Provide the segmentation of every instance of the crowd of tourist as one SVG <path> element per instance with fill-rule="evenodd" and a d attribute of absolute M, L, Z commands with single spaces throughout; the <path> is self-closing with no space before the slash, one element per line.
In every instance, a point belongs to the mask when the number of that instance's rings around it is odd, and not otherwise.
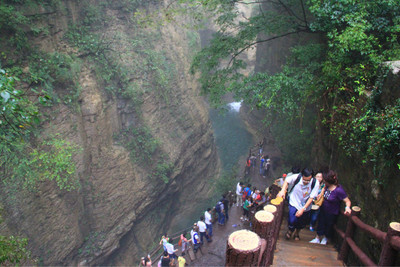
<path fill-rule="evenodd" d="M 333 226 L 336 222 L 340 211 L 341 202 L 345 203 L 344 214 L 350 214 L 351 202 L 343 188 L 339 183 L 336 172 L 332 170 L 319 171 L 315 172 L 309 168 L 301 169 L 294 166 L 289 174 L 283 174 L 281 178 L 274 180 L 274 187 L 280 189 L 276 196 L 287 200 L 288 206 L 288 229 L 285 235 L 286 239 L 300 240 L 300 231 L 308 226 L 310 231 L 316 232 L 316 236 L 310 243 L 326 245 L 332 236 Z M 236 193 L 229 192 L 221 197 L 213 208 L 208 208 L 193 226 L 189 234 L 184 230 L 180 236 L 178 244 L 181 248 L 181 255 L 177 257 L 173 241 L 167 234 L 163 235 L 160 242 L 164 249 L 164 253 L 157 266 L 171 266 L 178 262 L 179 267 L 185 266 L 186 261 L 184 257 L 191 246 L 194 253 L 201 249 L 205 241 L 212 242 L 213 230 L 213 221 L 217 221 L 217 225 L 224 226 L 229 219 L 229 210 L 232 205 L 242 209 L 241 221 L 251 223 L 250 213 L 254 214 L 257 210 L 261 209 L 271 199 L 270 186 L 263 191 L 250 184 L 239 181 L 236 186 Z M 267 155 L 262 155 L 263 151 L 261 142 L 257 145 L 260 162 L 259 175 L 263 178 L 269 175 L 271 168 L 271 161 Z M 245 175 L 255 171 L 257 167 L 257 157 L 250 151 L 249 156 L 246 161 Z M 142 266 L 152 266 L 150 255 L 142 258 Z"/>
<path fill-rule="evenodd" d="M 299 168 L 293 168 L 293 172 L 285 177 L 283 184 L 278 196 L 283 198 L 287 197 L 289 209 L 288 218 L 288 229 L 285 235 L 286 239 L 294 238 L 296 240 L 300 239 L 300 232 L 306 225 L 310 225 L 310 230 L 314 232 L 316 228 L 317 235 L 310 243 L 326 245 L 329 240 L 332 236 L 333 226 L 336 222 L 340 211 L 341 202 L 345 203 L 344 214 L 350 214 L 351 210 L 351 202 L 342 186 L 339 184 L 336 172 L 332 170 L 319 171 L 314 174 L 311 169 L 305 168 L 300 172 Z"/>
<path fill-rule="evenodd" d="M 178 244 L 181 248 L 181 252 L 179 257 L 175 254 L 178 250 L 174 247 L 172 238 L 170 238 L 167 233 L 163 235 L 160 241 L 160 245 L 162 245 L 164 252 L 158 263 L 158 266 L 175 266 L 177 260 L 179 267 L 185 266 L 186 262 L 185 256 L 189 248 L 192 248 L 194 253 L 201 249 L 205 240 L 209 243 L 212 242 L 213 230 L 213 219 L 217 219 L 219 225 L 223 226 L 229 218 L 229 208 L 234 201 L 232 192 L 228 192 L 227 194 L 223 194 L 221 198 L 213 208 L 207 208 L 207 209 L 197 222 L 194 223 L 189 234 L 185 231 L 181 233 Z M 151 266 L 152 263 L 149 255 L 142 258 L 142 266 Z M 213 212 L 215 212 L 217 218 L 213 218 Z"/>

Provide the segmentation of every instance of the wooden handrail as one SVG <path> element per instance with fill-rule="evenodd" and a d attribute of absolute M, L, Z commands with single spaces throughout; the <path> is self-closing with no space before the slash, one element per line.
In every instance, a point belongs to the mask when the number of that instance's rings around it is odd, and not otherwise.
<path fill-rule="evenodd" d="M 400 237 L 398 236 L 394 236 L 390 242 L 390 244 L 395 250 L 400 251 Z"/>
<path fill-rule="evenodd" d="M 386 233 L 367 224 L 362 221 L 361 220 L 360 218 L 353 216 L 352 215 L 351 219 L 355 224 L 355 225 L 363 231 L 370 235 L 372 237 L 383 243 L 386 237 Z"/>
<path fill-rule="evenodd" d="M 349 245 L 352 250 L 357 256 L 362 263 L 367 266 L 377 266 L 355 243 L 352 238 L 348 237 L 346 237 L 346 241 Z"/>
<path fill-rule="evenodd" d="M 361 210 L 359 207 L 353 207 L 352 212 L 347 223 L 347 228 L 345 233 L 334 225 L 334 228 L 340 237 L 342 237 L 343 241 L 338 258 L 339 259 L 345 262 L 350 248 L 353 252 L 364 265 L 369 266 L 377 266 L 356 244 L 353 238 L 354 232 L 356 227 L 382 243 L 383 245 L 378 266 L 385 266 L 392 265 L 394 264 L 397 252 L 400 251 L 400 224 L 395 222 L 390 224 L 387 233 L 373 227 L 365 223 L 358 217 Z"/>

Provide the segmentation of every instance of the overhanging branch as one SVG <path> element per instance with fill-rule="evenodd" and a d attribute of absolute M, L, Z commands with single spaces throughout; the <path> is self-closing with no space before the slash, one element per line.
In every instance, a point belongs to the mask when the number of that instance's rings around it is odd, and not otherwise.
<path fill-rule="evenodd" d="M 307 32 L 307 30 L 303 30 L 299 29 L 299 30 L 294 31 L 283 34 L 277 36 L 271 37 L 267 39 L 262 40 L 258 40 L 249 44 L 248 44 L 243 48 L 234 54 L 230 60 L 228 64 L 228 66 L 231 65 L 232 61 L 243 52 L 253 46 L 257 44 L 266 42 L 270 41 L 284 37 L 294 34 L 302 32 Z"/>

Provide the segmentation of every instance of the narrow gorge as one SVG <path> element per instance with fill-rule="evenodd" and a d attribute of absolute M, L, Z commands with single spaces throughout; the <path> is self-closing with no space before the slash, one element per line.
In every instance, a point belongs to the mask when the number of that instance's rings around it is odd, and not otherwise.
<path fill-rule="evenodd" d="M 272 161 L 272 171 L 267 180 L 253 170 L 253 174 L 264 186 L 296 166 L 325 172 L 329 169 L 336 172 L 352 203 L 362 209 L 363 221 L 384 232 L 390 221 L 397 221 L 400 214 L 400 185 L 397 181 L 400 168 L 400 102 L 399 98 L 400 26 L 400 3 L 396 1 L 321 1 L 317 0 L 247 1 L 209 0 L 205 1 L 173 0 L 2 0 L 0 6 L 0 253 L 12 255 L 0 262 L 6 264 L 57 266 L 131 266 L 137 264 L 139 258 L 158 246 L 161 235 L 187 229 L 205 208 L 214 205 L 222 193 L 232 189 L 239 180 L 248 180 L 244 173 L 245 160 L 262 139 L 266 154 Z M 359 233 L 356 238 L 372 259 L 378 261 L 380 244 Z M 359 265 L 351 259 L 349 265 Z"/>
<path fill-rule="evenodd" d="M 185 227 L 196 213 L 196 203 L 205 203 L 214 193 L 211 182 L 219 175 L 219 161 L 209 118 L 208 107 L 200 94 L 198 82 L 189 73 L 190 61 L 199 44 L 198 34 L 175 23 L 170 23 L 166 26 L 140 26 L 134 16 L 135 12 L 154 13 L 165 4 L 156 1 L 145 6 L 133 1 L 54 1 L 28 5 L 15 4 L 13 8 L 22 14 L 33 18 L 32 23 L 37 32 L 27 31 L 28 44 L 44 59 L 16 52 L 3 38 L 4 47 L 10 48 L 3 55 L 2 66 L 19 68 L 22 76 L 45 74 L 54 81 L 51 85 L 53 104 L 43 107 L 41 131 L 37 139 L 55 135 L 79 147 L 73 158 L 80 186 L 72 191 L 60 190 L 54 182 L 45 181 L 39 182 L 34 192 L 2 187 L 2 234 L 21 236 L 29 240 L 28 247 L 39 264 L 48 265 L 132 265 L 144 251 L 148 251 L 158 240 L 162 233 L 174 227 L 178 229 Z M 41 80 L 30 83 L 22 79 L 17 85 L 26 89 L 46 87 L 48 81 Z"/>

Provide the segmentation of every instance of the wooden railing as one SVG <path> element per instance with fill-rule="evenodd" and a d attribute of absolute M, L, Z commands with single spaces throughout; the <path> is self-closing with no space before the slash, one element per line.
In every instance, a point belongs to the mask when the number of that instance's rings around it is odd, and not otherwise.
<path fill-rule="evenodd" d="M 335 226 L 336 231 L 343 241 L 339 254 L 338 259 L 346 263 L 350 248 L 356 256 L 357 256 L 361 263 L 367 266 L 390 266 L 395 264 L 398 251 L 400 251 L 400 223 L 394 222 L 390 223 L 387 232 L 381 231 L 361 221 L 359 217 L 361 211 L 360 207 L 352 207 L 352 211 L 347 223 L 346 232 L 344 232 Z M 356 227 L 370 236 L 381 242 L 382 246 L 379 262 L 378 264 L 374 263 L 366 253 L 364 253 L 354 240 L 354 234 Z"/>
<path fill-rule="evenodd" d="M 154 266 L 158 263 L 160 259 L 163 255 L 164 251 L 162 244 L 158 244 L 149 254 L 151 259 Z M 171 239 L 175 240 L 174 244 L 174 247 L 177 246 L 181 235 L 184 231 L 189 231 L 191 230 L 193 226 L 187 228 L 177 232 L 171 235 Z M 137 266 L 142 266 L 141 262 L 141 260 Z"/>

